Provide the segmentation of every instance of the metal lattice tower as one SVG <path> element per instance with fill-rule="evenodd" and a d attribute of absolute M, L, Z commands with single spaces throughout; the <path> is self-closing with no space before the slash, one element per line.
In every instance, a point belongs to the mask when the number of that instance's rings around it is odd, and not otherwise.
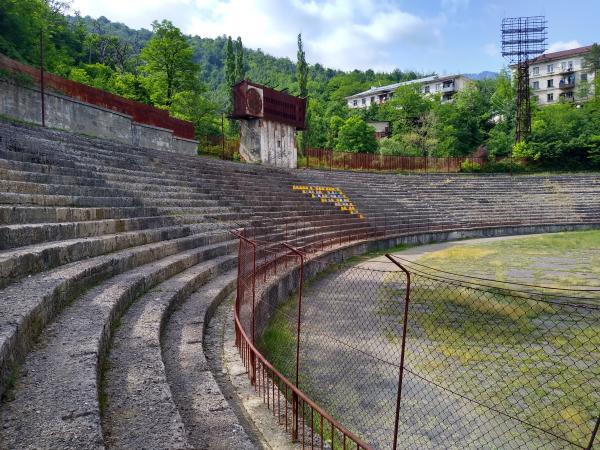
<path fill-rule="evenodd" d="M 517 86 L 516 109 L 516 130 L 515 135 L 517 143 L 521 141 L 523 137 L 531 131 L 531 115 L 529 73 L 529 64 L 531 60 L 540 55 L 546 50 L 547 42 L 547 22 L 544 16 L 532 16 L 528 17 L 506 18 L 502 19 L 502 56 L 506 57 L 511 65 L 516 65 Z"/>

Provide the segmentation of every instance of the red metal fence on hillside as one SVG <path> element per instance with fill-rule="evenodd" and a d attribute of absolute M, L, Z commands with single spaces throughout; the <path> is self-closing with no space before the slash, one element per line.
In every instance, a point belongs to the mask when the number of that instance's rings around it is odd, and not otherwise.
<path fill-rule="evenodd" d="M 421 157 L 386 155 L 363 153 L 337 152 L 328 149 L 312 148 L 307 148 L 305 152 L 307 168 L 346 170 L 387 171 L 420 172 L 442 173 L 459 172 L 463 163 L 467 162 L 484 167 L 487 158 L 478 156 L 460 157 Z"/>
<path fill-rule="evenodd" d="M 281 426 L 291 433 L 293 439 L 312 448 L 478 448 L 593 449 L 600 426 L 600 339 L 600 289 L 564 289 L 485 279 L 432 268 L 393 256 L 342 267 L 333 275 L 305 284 L 307 263 L 313 275 L 327 269 L 327 262 L 311 259 L 343 243 L 333 237 L 314 240 L 301 251 L 286 243 L 296 237 L 292 231 L 261 223 L 257 227 L 233 232 L 239 238 L 238 287 L 235 308 L 236 343 L 252 384 Z M 269 347 L 261 335 L 273 317 L 277 317 L 277 345 Z M 283 274 L 291 274 L 284 285 L 295 293 L 288 299 L 280 299 L 281 290 L 270 283 Z M 344 243 L 382 236 L 386 230 L 346 236 Z"/>
<path fill-rule="evenodd" d="M 174 135 L 186 139 L 195 139 L 195 132 L 194 125 L 190 122 L 174 118 L 169 115 L 168 111 L 156 108 L 150 105 L 135 101 L 77 82 L 46 72 L 44 72 L 44 83 L 46 88 L 87 103 L 105 108 L 131 116 L 135 122 L 172 130 Z M 36 84 L 40 85 L 41 75 L 40 69 L 19 62 L 0 54 L 0 68 L 15 73 L 24 74 L 32 78 Z"/>

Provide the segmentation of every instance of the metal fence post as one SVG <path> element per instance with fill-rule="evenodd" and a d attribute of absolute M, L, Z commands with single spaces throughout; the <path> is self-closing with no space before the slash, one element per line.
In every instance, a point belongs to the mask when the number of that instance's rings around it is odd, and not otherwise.
<path fill-rule="evenodd" d="M 411 282 L 410 272 L 394 259 L 390 254 L 386 254 L 385 256 L 405 273 L 407 278 L 407 282 L 405 299 L 403 325 L 401 347 L 400 363 L 396 405 L 393 444 L 393 450 L 397 450 L 399 422 L 402 390 L 405 353 L 409 306 Z"/>
<path fill-rule="evenodd" d="M 300 258 L 300 268 L 298 288 L 297 327 L 296 355 L 295 378 L 295 386 L 299 388 L 299 369 L 300 347 L 301 325 L 302 303 L 302 293 L 304 277 L 304 255 L 298 250 L 286 243 L 282 245 Z M 293 440 L 297 440 L 299 425 L 298 396 L 294 391 L 292 394 L 292 409 L 293 421 L 292 436 Z"/>
<path fill-rule="evenodd" d="M 600 415 L 599 415 L 596 422 L 594 429 L 591 436 L 590 441 L 587 447 L 586 446 L 586 450 L 590 450 L 592 449 L 594 444 L 595 438 L 599 430 L 600 426 Z"/>
<path fill-rule="evenodd" d="M 43 127 L 45 127 L 45 88 L 44 73 L 45 69 L 44 67 L 45 63 L 44 58 L 44 36 L 43 29 L 40 33 L 40 81 L 41 103 L 41 122 Z"/>
<path fill-rule="evenodd" d="M 255 305 L 256 283 L 256 244 L 253 244 L 253 257 L 252 280 L 252 336 L 252 344 L 255 345 Z M 251 384 L 255 386 L 256 380 L 256 361 L 254 353 L 252 351 L 251 355 L 252 377 Z"/>

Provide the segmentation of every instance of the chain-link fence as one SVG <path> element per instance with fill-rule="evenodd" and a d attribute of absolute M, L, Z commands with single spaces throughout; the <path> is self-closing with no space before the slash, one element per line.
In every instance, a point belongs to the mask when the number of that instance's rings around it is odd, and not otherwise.
<path fill-rule="evenodd" d="M 559 449 L 566 448 L 593 448 L 600 418 L 600 290 L 568 290 L 498 282 L 441 271 L 405 261 L 381 258 L 353 266 L 328 268 L 323 265 L 321 275 L 303 284 L 298 268 L 304 261 L 288 247 L 279 250 L 263 248 L 259 266 L 255 271 L 257 307 L 254 315 L 261 323 L 254 342 L 260 350 L 259 367 L 267 367 L 266 385 L 274 395 L 296 386 L 306 400 L 312 399 L 318 403 L 318 419 L 314 419 L 315 408 L 303 414 L 298 408 L 299 425 L 317 434 L 317 444 L 337 448 L 356 448 L 356 441 L 375 448 L 507 448 Z M 272 275 L 295 271 L 297 286 L 288 300 L 269 301 L 268 285 Z M 328 423 L 356 436 L 354 442 L 342 433 L 321 439 L 319 434 L 328 431 Z M 302 406 L 289 395 L 289 408 Z M 319 423 L 326 410 L 332 422 Z M 281 379 L 289 380 L 290 386 L 282 384 Z M 278 290 L 271 299 L 281 295 Z"/>

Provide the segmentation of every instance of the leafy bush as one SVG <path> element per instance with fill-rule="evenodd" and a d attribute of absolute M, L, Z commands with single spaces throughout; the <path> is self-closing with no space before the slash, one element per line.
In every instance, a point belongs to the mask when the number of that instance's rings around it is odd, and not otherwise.
<path fill-rule="evenodd" d="M 368 125 L 365 121 L 358 117 L 349 117 L 344 123 L 339 130 L 338 139 L 336 147 L 336 151 L 342 151 L 356 153 L 373 153 L 377 150 L 378 145 L 374 135 L 375 131 L 373 127 Z"/>
<path fill-rule="evenodd" d="M 525 165 L 522 161 L 517 160 L 513 159 L 511 163 L 511 158 L 508 158 L 497 161 L 493 161 L 488 163 L 482 168 L 482 172 L 491 173 L 510 173 L 512 168 L 512 173 L 519 173 L 530 172 L 533 168 Z"/>
<path fill-rule="evenodd" d="M 481 170 L 481 166 L 480 164 L 476 162 L 472 162 L 467 160 L 468 161 L 464 161 L 461 165 L 460 171 L 463 172 L 471 173 L 480 172 Z"/>
<path fill-rule="evenodd" d="M 403 135 L 400 139 L 397 137 L 393 137 L 389 138 L 385 137 L 379 140 L 379 150 L 382 155 L 409 156 L 421 156 L 421 152 L 403 138 L 407 135 Z"/>

